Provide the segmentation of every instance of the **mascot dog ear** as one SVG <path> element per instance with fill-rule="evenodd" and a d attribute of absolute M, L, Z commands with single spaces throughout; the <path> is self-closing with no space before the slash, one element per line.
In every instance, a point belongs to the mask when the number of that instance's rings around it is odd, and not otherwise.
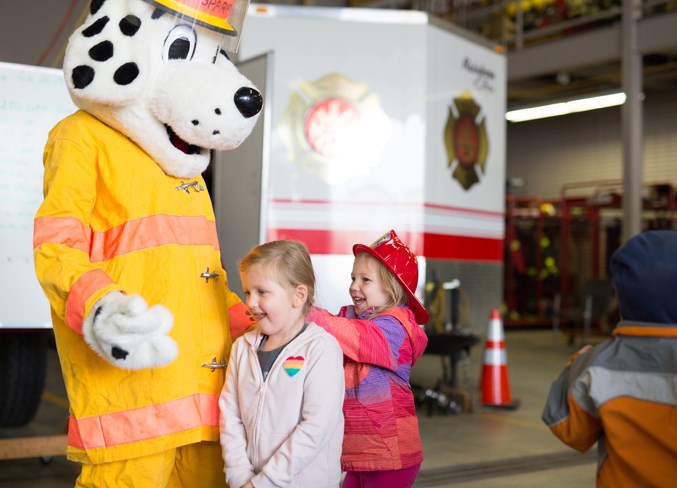
<path fill-rule="evenodd" d="M 143 2 L 134 2 L 93 0 L 90 5 L 90 14 L 85 23 L 75 30 L 68 43 L 64 60 L 64 70 L 68 87 L 76 104 L 83 108 L 90 104 L 104 104 L 110 107 L 122 106 L 131 103 L 140 97 L 148 83 L 152 53 L 150 49 L 138 49 L 149 41 L 151 34 L 149 26 L 143 25 L 151 7 Z"/>

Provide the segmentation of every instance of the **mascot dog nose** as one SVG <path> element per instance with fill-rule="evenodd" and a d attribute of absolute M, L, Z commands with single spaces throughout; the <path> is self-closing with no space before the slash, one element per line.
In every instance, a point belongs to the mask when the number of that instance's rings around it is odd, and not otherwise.
<path fill-rule="evenodd" d="M 257 114 L 262 109 L 263 101 L 261 94 L 253 88 L 247 87 L 239 88 L 234 95 L 234 102 L 238 110 L 245 118 L 249 118 Z"/>

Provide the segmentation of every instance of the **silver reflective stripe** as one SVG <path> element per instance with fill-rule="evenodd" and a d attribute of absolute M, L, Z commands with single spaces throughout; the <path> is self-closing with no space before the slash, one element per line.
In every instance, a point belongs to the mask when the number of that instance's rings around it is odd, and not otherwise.
<path fill-rule="evenodd" d="M 507 365 L 507 355 L 505 349 L 486 349 L 484 355 L 484 365 Z"/>
<path fill-rule="evenodd" d="M 623 371 L 616 371 L 597 366 L 588 369 L 590 376 L 590 384 L 588 394 L 598 409 L 611 399 L 621 396 L 631 397 L 640 400 L 656 402 L 677 407 L 677 374 L 671 374 L 651 372 Z M 573 394 L 577 401 L 582 404 L 581 397 L 586 392 L 579 390 L 574 384 Z"/>
<path fill-rule="evenodd" d="M 503 341 L 505 337 L 504 334 L 503 326 L 501 321 L 496 319 L 492 319 L 489 324 L 487 335 L 487 340 L 496 341 Z"/>

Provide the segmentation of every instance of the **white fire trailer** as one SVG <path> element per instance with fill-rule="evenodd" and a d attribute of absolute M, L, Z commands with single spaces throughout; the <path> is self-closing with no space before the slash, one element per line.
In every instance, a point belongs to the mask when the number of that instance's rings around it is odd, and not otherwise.
<path fill-rule="evenodd" d="M 304 241 L 311 250 L 318 280 L 317 303 L 335 313 L 348 299 L 353 243 L 371 243 L 392 227 L 420 258 L 419 296 L 428 304 L 425 283 L 461 281 L 464 326 L 484 333 L 491 309 L 501 305 L 504 217 L 506 57 L 490 44 L 419 12 L 407 11 L 250 5 L 238 56 L 243 61 L 239 68 L 264 91 L 265 111 L 255 134 L 244 145 L 242 151 L 217 154 L 214 195 L 221 236 L 221 245 L 232 288 L 238 291 L 237 261 L 255 241 L 289 238 Z M 432 306 L 432 321 L 441 320 L 439 309 Z"/>

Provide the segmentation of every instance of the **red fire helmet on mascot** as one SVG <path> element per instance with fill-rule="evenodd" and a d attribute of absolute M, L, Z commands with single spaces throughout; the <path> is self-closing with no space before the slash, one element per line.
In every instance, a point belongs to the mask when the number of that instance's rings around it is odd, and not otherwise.
<path fill-rule="evenodd" d="M 196 24 L 224 35 L 222 46 L 226 51 L 237 52 L 244 19 L 250 0 L 143 0 L 176 16 L 183 23 Z"/>

